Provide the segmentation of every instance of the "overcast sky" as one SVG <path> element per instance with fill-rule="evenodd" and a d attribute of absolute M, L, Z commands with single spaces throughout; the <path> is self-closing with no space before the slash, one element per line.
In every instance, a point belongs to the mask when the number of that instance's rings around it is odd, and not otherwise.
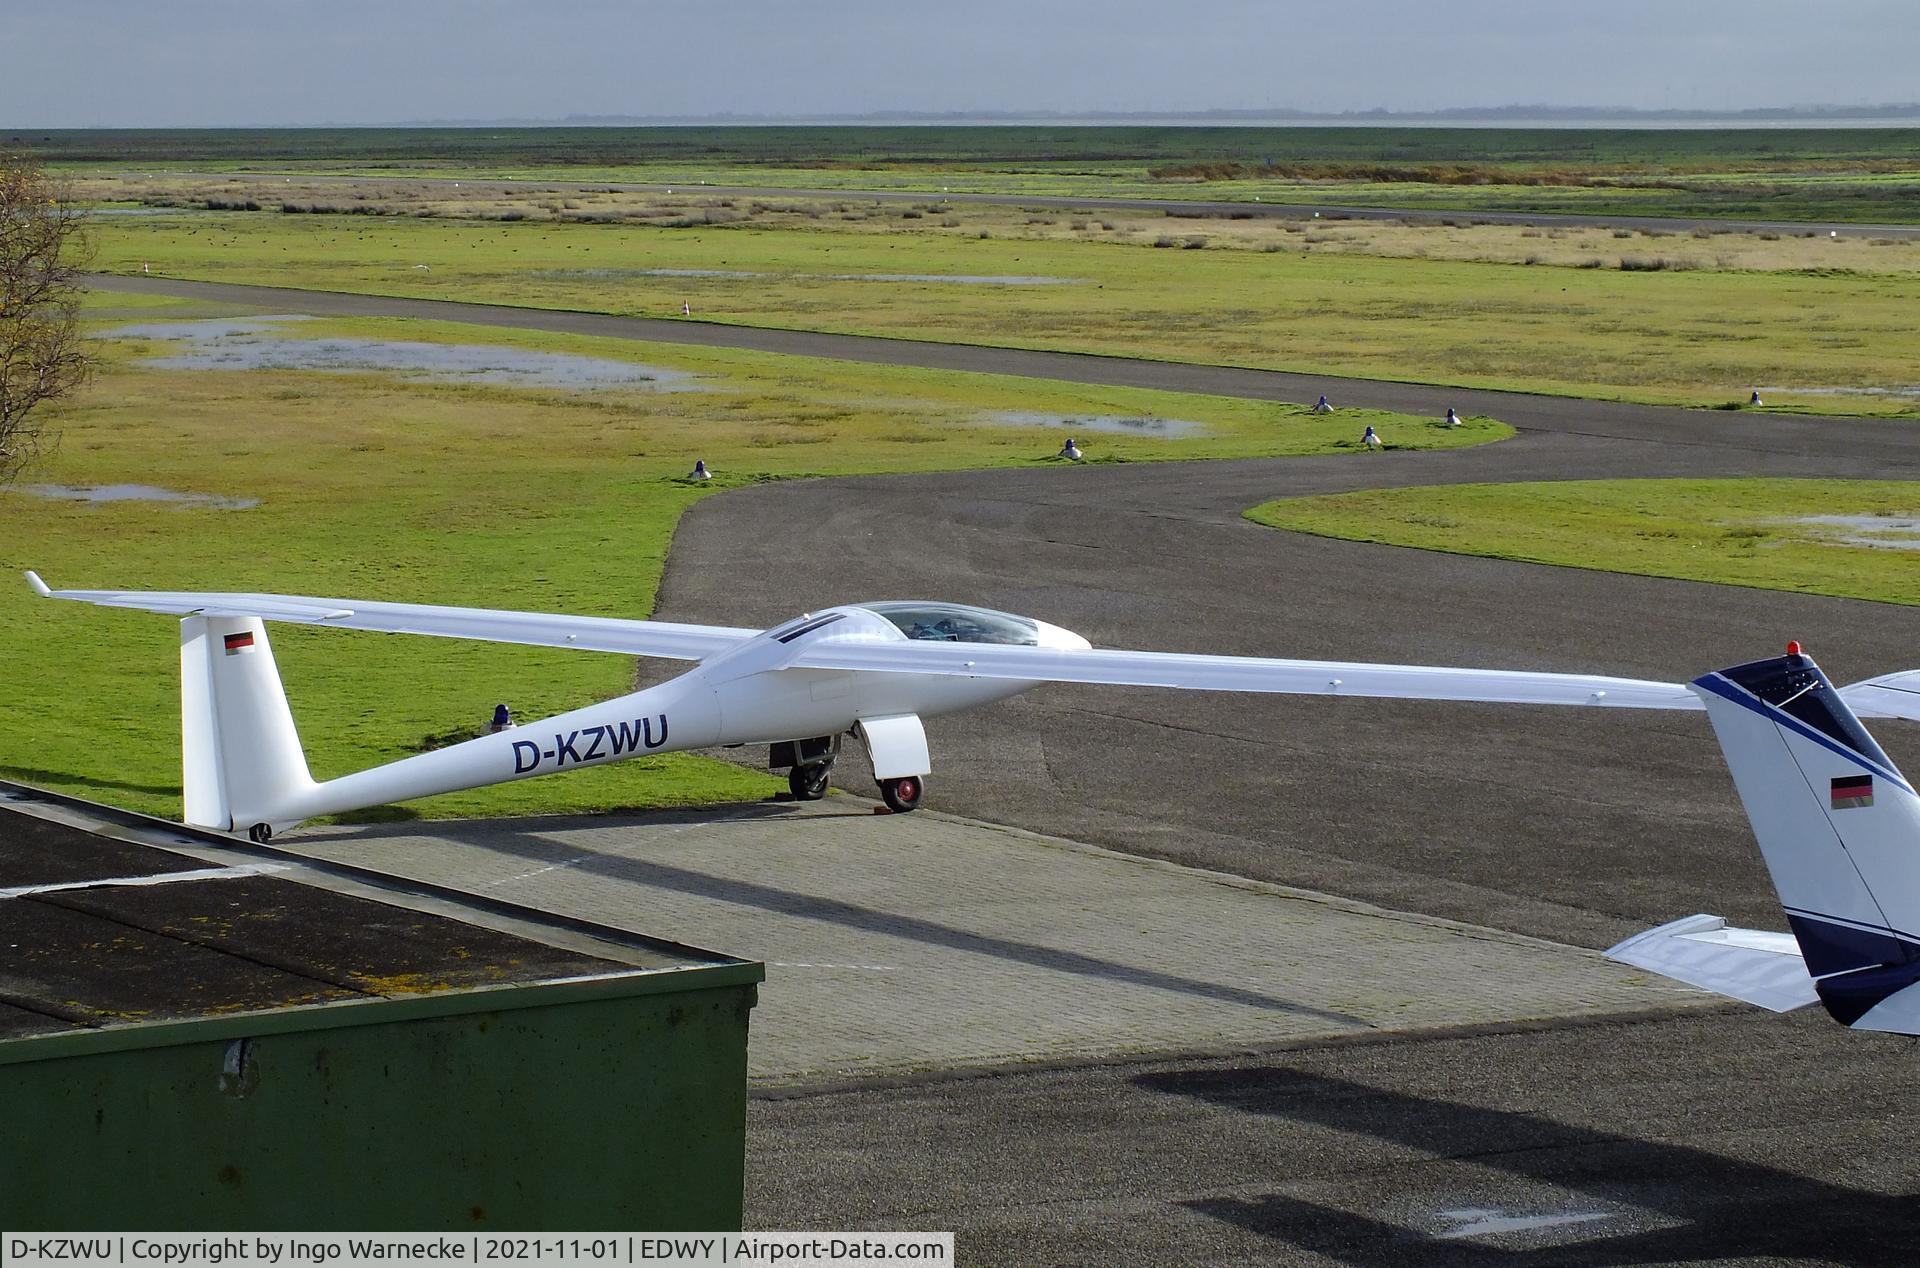
<path fill-rule="evenodd" d="M 1182 111 L 1211 109 L 1406 110 L 1522 104 L 1690 109 L 1895 102 L 1920 99 L 1920 4 L 1908 0 L 1313 0 L 1307 3 L 1143 0 L 629 0 L 0 0 L 0 127 L 289 125 L 584 115 L 851 114 L 891 111 Z"/>

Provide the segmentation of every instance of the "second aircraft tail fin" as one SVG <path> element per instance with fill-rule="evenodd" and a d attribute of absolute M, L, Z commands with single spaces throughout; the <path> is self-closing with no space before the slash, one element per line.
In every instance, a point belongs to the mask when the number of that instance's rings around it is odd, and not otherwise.
<path fill-rule="evenodd" d="M 1848 1026 L 1920 1034 L 1920 832 L 1920 797 L 1870 735 L 1816 664 L 1792 645 L 1788 654 L 1707 674 L 1692 685 L 1703 699 L 1813 986 L 1829 1013 Z M 1643 939 L 1631 939 L 1609 954 L 1624 953 Z M 1709 986 L 1682 972 L 1668 975 Z"/>

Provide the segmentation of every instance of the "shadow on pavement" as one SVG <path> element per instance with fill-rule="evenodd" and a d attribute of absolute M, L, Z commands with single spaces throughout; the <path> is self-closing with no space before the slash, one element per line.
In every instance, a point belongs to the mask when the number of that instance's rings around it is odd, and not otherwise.
<path fill-rule="evenodd" d="M 458 836 L 464 845 L 547 864 L 562 860 L 570 868 L 627 883 L 755 909 L 777 915 L 821 921 L 853 929 L 1006 960 L 1049 970 L 1164 990 L 1220 1002 L 1314 1018 L 1344 1027 L 1367 1028 L 1366 1019 L 1279 998 L 1257 991 L 1110 960 L 1060 948 L 980 933 L 922 917 L 887 911 L 778 885 L 716 875 L 670 864 L 594 851 L 574 842 L 557 842 L 539 834 L 596 822 L 590 818 L 558 818 L 476 821 L 476 831 Z M 695 813 L 648 816 L 653 823 L 766 820 L 794 812 L 782 803 L 754 803 Z M 327 836 L 328 845 L 419 834 L 416 826 L 395 826 Z M 451 837 L 462 829 L 452 822 L 439 829 Z"/>
<path fill-rule="evenodd" d="M 1600 1132 L 1538 1116 L 1422 1097 L 1275 1066 L 1250 1069 L 1173 1071 L 1144 1074 L 1135 1083 L 1163 1094 L 1198 1098 L 1226 1108 L 1354 1134 L 1571 1193 L 1586 1214 L 1570 1215 L 1556 1228 L 1546 1216 L 1537 1227 L 1469 1241 L 1456 1229 L 1424 1232 L 1280 1193 L 1195 1199 L 1183 1203 L 1187 1208 L 1334 1261 L 1370 1268 L 1489 1265 L 1505 1268 L 1609 1268 L 1613 1265 L 1705 1261 L 1812 1261 L 1865 1268 L 1905 1268 L 1920 1261 L 1920 1200 L 1837 1186 L 1796 1173 L 1680 1145 Z M 1609 1233 L 1607 1221 L 1634 1218 L 1664 1227 Z M 1487 1211 L 1443 1212 L 1477 1217 Z"/>

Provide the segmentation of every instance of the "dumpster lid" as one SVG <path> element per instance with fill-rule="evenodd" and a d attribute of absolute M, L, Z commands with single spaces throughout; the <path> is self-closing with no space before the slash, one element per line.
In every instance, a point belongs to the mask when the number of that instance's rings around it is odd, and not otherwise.
<path fill-rule="evenodd" d="M 321 863 L 157 820 L 0 781 L 0 1041 L 152 1022 L 178 1022 L 292 1007 L 420 996 L 746 962 L 685 946 L 332 863 Z"/>

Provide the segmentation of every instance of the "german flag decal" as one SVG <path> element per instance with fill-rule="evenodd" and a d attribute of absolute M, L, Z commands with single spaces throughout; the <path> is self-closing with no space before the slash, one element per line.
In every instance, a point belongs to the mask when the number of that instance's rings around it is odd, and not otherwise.
<path fill-rule="evenodd" d="M 1834 777 L 1831 781 L 1831 808 L 1835 810 L 1870 807 L 1873 803 L 1873 786 L 1871 774 L 1845 777 Z"/>
<path fill-rule="evenodd" d="M 230 656 L 245 653 L 252 653 L 255 649 L 254 635 L 250 630 L 224 635 L 224 646 L 226 654 Z"/>

